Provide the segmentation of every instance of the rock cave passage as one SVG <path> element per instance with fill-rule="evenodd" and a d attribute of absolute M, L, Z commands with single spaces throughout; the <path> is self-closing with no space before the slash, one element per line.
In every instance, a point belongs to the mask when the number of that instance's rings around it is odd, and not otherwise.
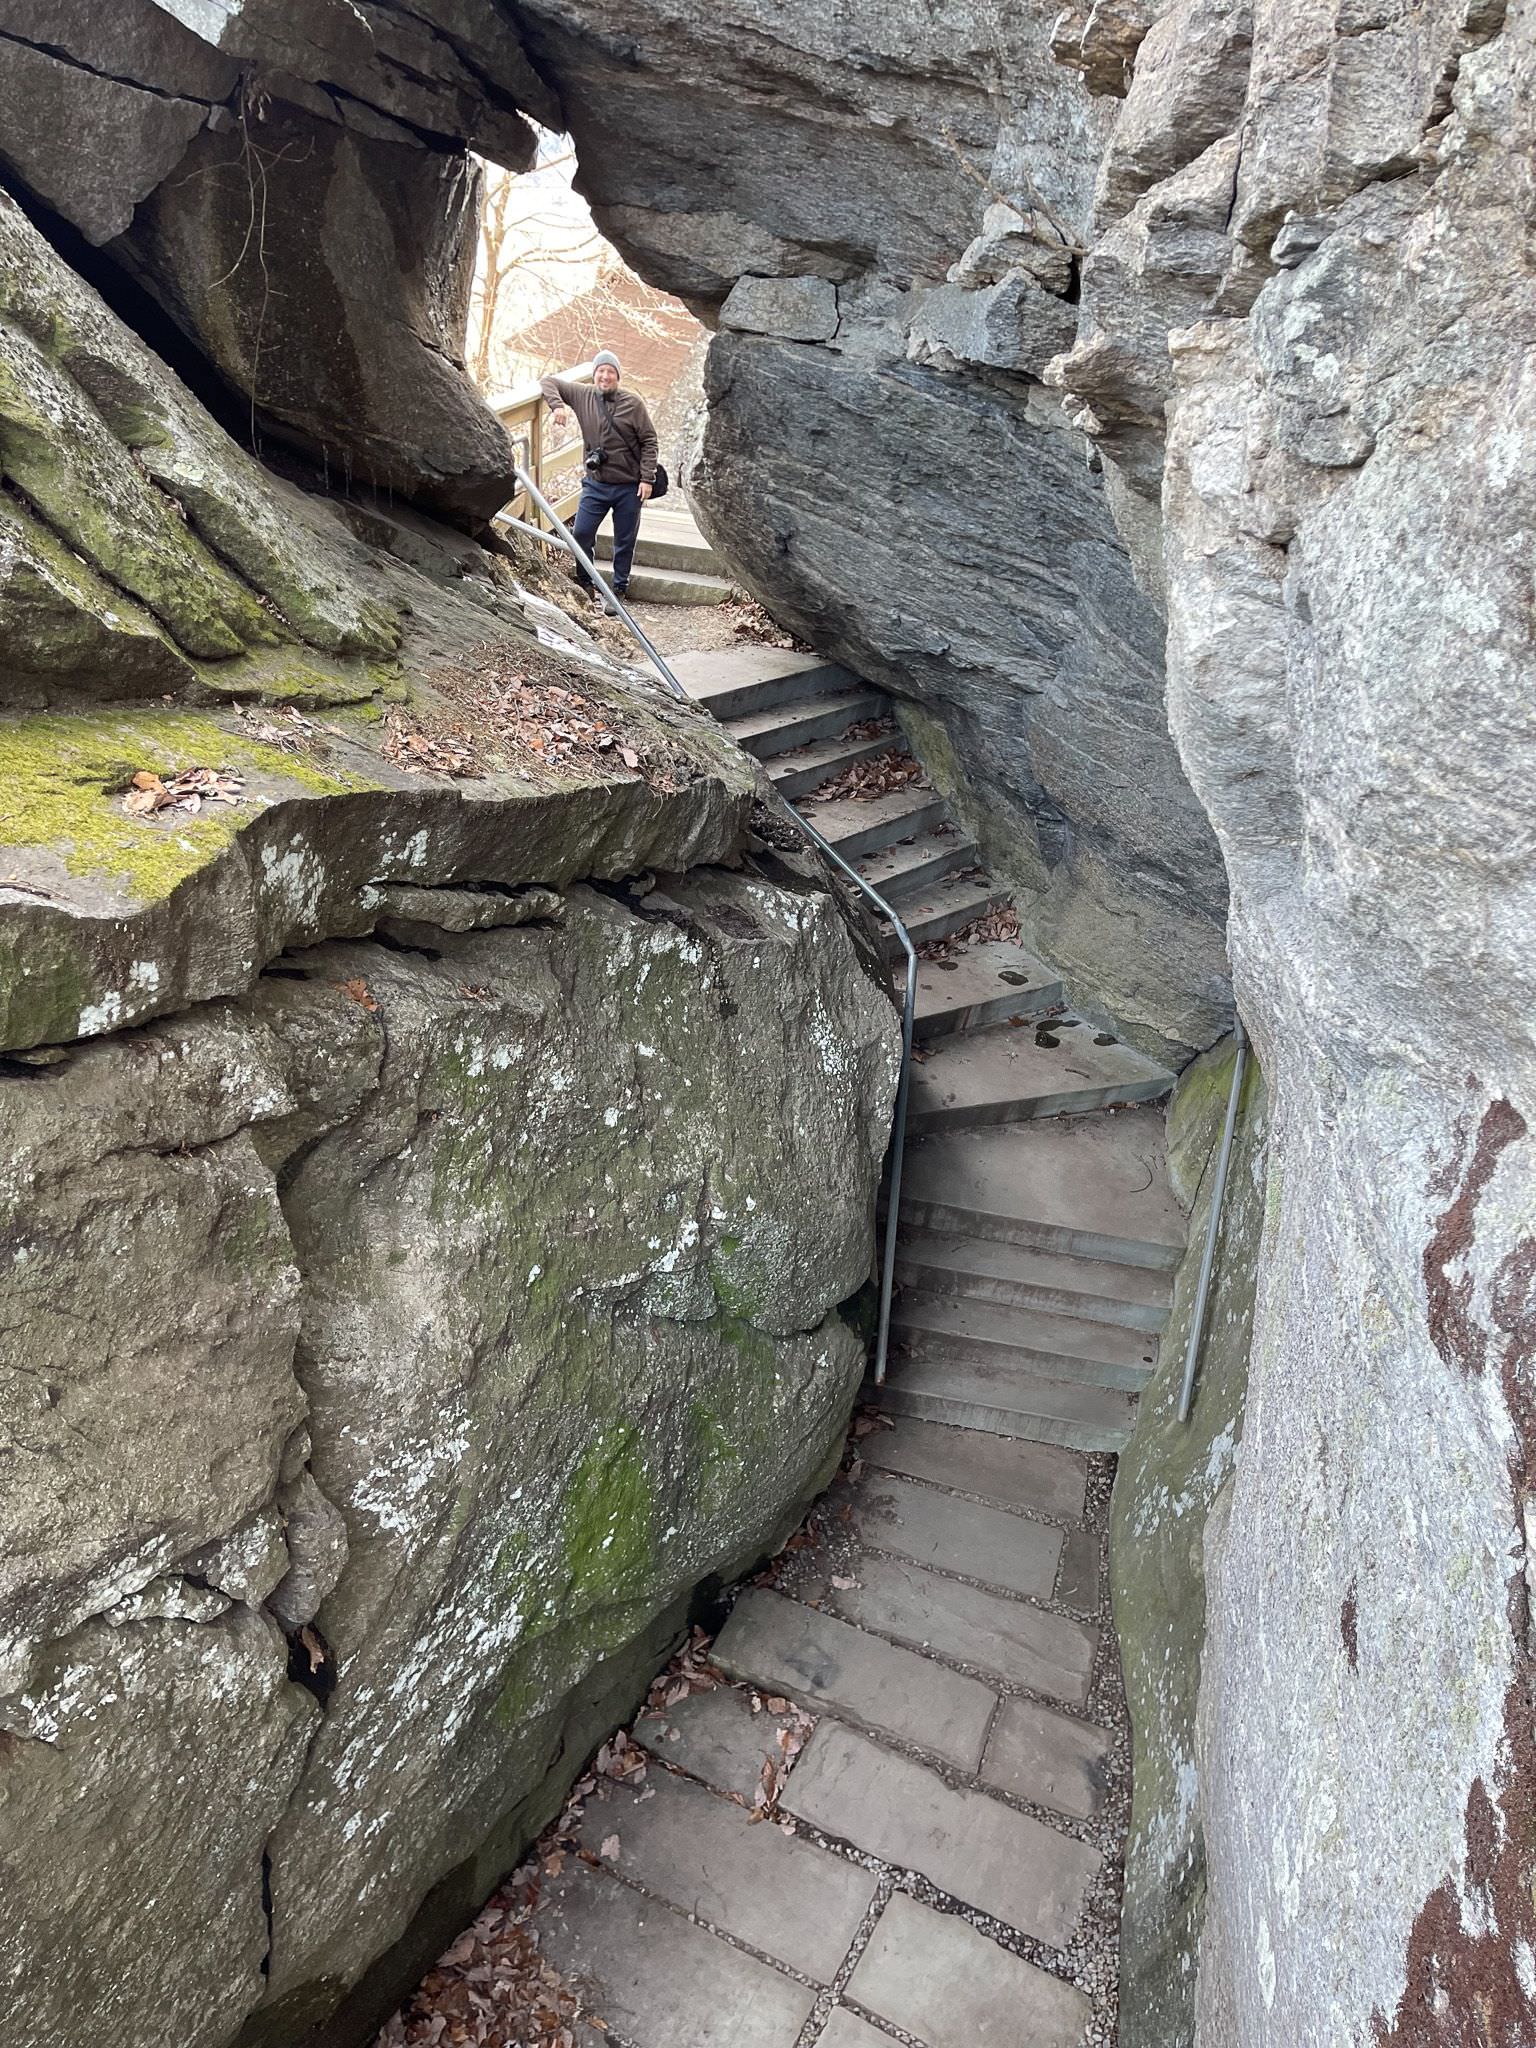
<path fill-rule="evenodd" d="M 1536 692 L 1529 627 L 1536 506 L 1536 0 L 466 0 L 0 0 L 0 2048 L 1534 2048 L 1536 1815 L 1529 1537 L 1536 1469 Z M 606 380 L 600 344 L 650 410 L 671 492 L 638 507 L 650 440 L 589 451 L 550 411 L 540 379 Z M 591 486 L 639 514 L 622 618 L 582 591 L 550 524 Z"/>

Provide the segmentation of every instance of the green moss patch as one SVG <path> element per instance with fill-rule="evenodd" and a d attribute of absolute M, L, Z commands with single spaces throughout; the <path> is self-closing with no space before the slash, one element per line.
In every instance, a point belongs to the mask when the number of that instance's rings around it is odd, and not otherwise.
<path fill-rule="evenodd" d="M 311 794 L 336 795 L 363 786 L 355 777 L 328 774 L 301 757 L 240 737 L 206 715 L 171 710 L 148 713 L 61 714 L 0 721 L 0 848 L 53 852 L 73 875 L 98 875 L 146 901 L 164 896 L 222 852 L 257 813 L 257 803 L 207 805 L 197 815 L 176 811 L 134 818 L 123 809 L 122 794 L 138 771 L 149 770 L 165 777 L 196 765 L 223 769 Z"/>

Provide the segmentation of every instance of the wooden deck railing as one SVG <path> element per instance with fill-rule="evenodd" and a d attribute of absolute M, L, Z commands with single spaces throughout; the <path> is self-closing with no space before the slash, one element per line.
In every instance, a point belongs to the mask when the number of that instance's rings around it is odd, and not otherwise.
<path fill-rule="evenodd" d="M 517 465 L 531 478 L 562 519 L 569 519 L 579 502 L 584 444 L 572 418 L 560 438 L 554 438 L 549 409 L 537 380 L 516 389 L 496 410 L 515 444 Z M 547 527 L 549 523 L 526 491 L 520 489 L 503 511 L 531 524 Z M 592 366 L 588 362 L 556 373 L 567 382 L 590 383 Z"/>

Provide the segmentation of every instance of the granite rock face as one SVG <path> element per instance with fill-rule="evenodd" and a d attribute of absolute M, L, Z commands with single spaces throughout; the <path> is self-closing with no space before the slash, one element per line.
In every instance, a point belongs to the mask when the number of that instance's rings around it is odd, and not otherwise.
<path fill-rule="evenodd" d="M 1077 333 L 1077 253 L 1089 236 L 1099 155 L 1113 115 L 1050 50 L 1059 5 L 860 5 L 832 16 L 805 0 L 736 0 L 724 9 L 682 11 L 643 0 L 618 29 L 586 0 L 524 0 L 518 15 L 541 71 L 559 85 L 597 218 L 639 269 L 722 323 L 708 363 L 709 419 L 690 494 L 714 540 L 785 623 L 906 700 L 926 761 L 1018 895 L 1028 937 L 1140 1042 L 1164 1051 L 1209 1043 L 1227 1017 L 1222 863 L 1167 737 L 1159 614 L 1136 582 L 1108 495 L 1044 372 Z M 836 332 L 737 318 L 735 308 L 777 278 L 780 291 L 837 292 Z"/>
<path fill-rule="evenodd" d="M 296 953 L 249 991 L 0 1075 L 7 1145 L 0 1177 L 0 1323 L 19 1344 L 0 1367 L 6 1512 L 0 1787 L 7 1904 L 0 1959 L 16 2048 L 95 2040 L 105 2014 L 125 2048 L 303 2038 L 413 1925 L 425 1898 L 468 1864 L 483 1891 L 482 1845 L 512 1856 L 602 1732 L 591 1711 L 642 1689 L 698 1582 L 740 1569 L 790 1527 L 837 1457 L 863 1346 L 836 1311 L 869 1271 L 874 1190 L 894 1082 L 895 1022 L 829 894 L 807 884 L 706 871 L 639 898 L 573 887 L 535 923 L 437 935 L 430 953 L 338 940 Z M 81 1956 L 102 1993 L 81 1999 Z"/>
<path fill-rule="evenodd" d="M 1126 523 L 1163 551 L 1172 727 L 1231 874 L 1235 986 L 1271 1086 L 1269 1185 L 1241 1455 L 1205 1534 L 1206 1642 L 1197 1753 L 1208 1888 L 1196 2031 L 1203 2048 L 1521 2042 L 1536 2034 L 1530 1582 L 1536 1053 L 1533 1043 L 1531 796 L 1536 770 L 1527 567 L 1536 430 L 1528 339 L 1536 305 L 1528 258 L 1536 9 L 1458 3 L 1417 9 L 1255 5 L 1242 101 L 1232 101 L 1241 36 L 1216 61 L 1211 8 L 1168 8 L 1140 47 L 1161 53 L 1148 100 L 1183 71 L 1178 35 L 1203 37 L 1211 119 L 1183 122 L 1189 151 L 1104 228 L 1084 269 L 1084 338 L 1058 370 L 1125 487 Z M 1125 105 L 1130 154 L 1147 161 L 1137 58 Z"/>

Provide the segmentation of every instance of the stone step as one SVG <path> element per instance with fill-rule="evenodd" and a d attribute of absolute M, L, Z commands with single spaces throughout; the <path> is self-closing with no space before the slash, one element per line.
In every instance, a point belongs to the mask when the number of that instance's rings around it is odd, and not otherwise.
<path fill-rule="evenodd" d="M 743 749 L 762 761 L 811 743 L 844 735 L 850 726 L 886 716 L 889 701 L 879 692 L 857 688 L 828 688 L 798 700 L 724 719 L 729 731 Z M 884 745 L 899 741 L 899 735 L 893 731 L 885 736 Z"/>
<path fill-rule="evenodd" d="M 1185 1245 L 1186 1221 L 1166 1182 L 1163 1117 L 1157 1110 L 1132 1108 L 1105 1115 L 1069 1117 L 925 1139 L 909 1149 L 902 1193 L 902 1224 L 926 1232 L 949 1232 L 1167 1272 L 1177 1266 Z"/>
<path fill-rule="evenodd" d="M 1014 1797 L 1083 1820 L 1090 1820 L 1102 1809 L 1113 1740 L 1107 1730 L 1060 1713 L 1034 1702 L 1014 1697 L 1003 1701 L 990 1739 L 981 1775 L 983 1782 Z"/>
<path fill-rule="evenodd" d="M 962 832 L 952 826 L 947 830 L 927 833 L 908 843 L 899 843 L 862 855 L 856 864 L 867 880 L 898 909 L 948 876 L 981 863 L 979 848 Z"/>
<path fill-rule="evenodd" d="M 1087 1473 L 1086 1463 L 1072 1452 L 1028 1442 L 1010 1442 L 991 1435 L 903 1418 L 864 1437 L 859 1448 L 865 1464 L 978 1496 L 1000 1505 L 1026 1508 L 1053 1520 L 1080 1521 L 1085 1509 Z"/>
<path fill-rule="evenodd" d="M 1016 1015 L 1028 1020 L 1060 1006 L 1063 998 L 1062 984 L 1049 968 L 1012 941 L 999 941 L 969 946 L 950 961 L 919 961 L 915 1034 L 921 1042 L 1006 1022 Z M 900 961 L 895 978 L 899 994 L 905 982 Z"/>
<path fill-rule="evenodd" d="M 922 946 L 950 936 L 1008 902 L 1007 893 L 988 881 L 972 881 L 958 876 L 946 879 L 896 907 L 915 946 Z M 904 959 L 903 949 L 893 933 L 887 933 L 883 944 L 888 958 L 896 960 Z"/>
<path fill-rule="evenodd" d="M 871 1730 L 923 1748 L 967 1773 L 977 1773 L 997 1703 L 996 1693 L 979 1681 L 773 1591 L 751 1587 L 738 1600 L 710 1655 L 725 1673 L 772 1694 L 782 1694 Z"/>
<path fill-rule="evenodd" d="M 870 1552 L 858 1559 L 851 1588 L 834 1588 L 827 1598 L 836 1613 L 864 1628 L 992 1674 L 1004 1681 L 1079 1707 L 1087 1701 L 1099 1636 L 1093 1624 L 1063 1616 L 1030 1602 L 949 1579 L 906 1559 Z M 986 1444 L 1002 1441 L 973 1431 L 968 1433 Z"/>
<path fill-rule="evenodd" d="M 828 1981 L 836 1973 L 876 1892 L 876 1877 L 800 1838 L 755 1827 L 742 1807 L 680 1777 L 659 1770 L 648 1773 L 646 1787 L 634 1791 L 611 1784 L 602 1796 L 588 1801 L 577 1835 L 579 1846 L 630 1883 L 813 1979 Z"/>
<path fill-rule="evenodd" d="M 1026 1599 L 1051 1599 L 1067 1541 L 1065 1531 L 986 1503 L 958 1498 L 891 1473 L 866 1473 L 862 1483 L 850 1490 L 851 1526 L 861 1543 L 933 1570 L 956 1573 Z"/>
<path fill-rule="evenodd" d="M 672 1907 L 572 1857 L 558 1877 L 544 1881 L 538 1931 L 540 1951 L 554 1968 L 587 1987 L 606 2024 L 633 2048 L 717 2048 L 725 2040 L 734 2048 L 783 2048 L 794 2042 L 815 2006 L 817 1991 L 709 1932 Z M 606 2042 L 608 2034 L 593 2033 L 587 2039 Z"/>
<path fill-rule="evenodd" d="M 1169 1276 L 1151 1269 L 1048 1252 L 967 1234 L 908 1231 L 901 1236 L 895 1277 L 914 1295 L 957 1295 L 973 1300 L 1034 1309 L 1155 1334 L 1166 1323 L 1170 1297 Z"/>
<path fill-rule="evenodd" d="M 950 1359 L 893 1359 L 888 1383 L 877 1395 L 886 1411 L 1006 1436 L 1089 1451 L 1118 1452 L 1129 1441 L 1136 1412 L 1135 1396 L 992 1363 L 964 1363 Z"/>
<path fill-rule="evenodd" d="M 981 1792 L 950 1786 L 925 1766 L 884 1749 L 830 1717 L 822 1721 L 790 1777 L 780 1803 L 785 1810 L 836 1839 L 847 1841 L 891 1864 L 920 1873 L 942 1891 L 1051 1947 L 1064 1948 L 1079 1925 L 1088 1888 L 1102 1867 L 1100 1853 Z M 718 2039 L 735 2043 L 736 2035 L 723 2029 Z"/>
<path fill-rule="evenodd" d="M 861 690 L 858 679 L 845 669 L 816 655 L 755 645 L 747 645 L 720 650 L 698 650 L 669 656 L 669 665 L 690 697 L 721 720 L 731 720 L 816 696 L 846 695 Z"/>
<path fill-rule="evenodd" d="M 1083 1991 L 1001 1947 L 958 1915 L 943 1913 L 900 1892 L 887 1903 L 847 1986 L 846 1995 L 929 2048 L 1080 2048 L 1093 2011 Z M 834 2036 L 824 2034 L 818 2048 L 835 2048 Z M 870 2031 L 873 2042 L 888 2042 L 890 2037 Z"/>
<path fill-rule="evenodd" d="M 839 737 L 823 740 L 796 752 L 779 756 L 768 772 L 771 780 L 785 798 L 791 800 L 814 790 L 858 761 L 890 751 L 893 743 L 890 734 L 864 739 Z"/>
<path fill-rule="evenodd" d="M 642 513 L 641 529 L 634 551 L 633 562 L 635 567 L 681 570 L 723 576 L 723 563 L 704 537 L 682 525 L 671 530 L 652 524 L 652 514 Z M 606 528 L 598 534 L 593 553 L 598 562 L 611 561 L 613 552 L 612 533 Z"/>
<path fill-rule="evenodd" d="M 1155 1362 L 1157 1338 L 1146 1331 L 940 1293 L 914 1299 L 905 1290 L 893 1310 L 893 1331 L 913 1359 L 994 1359 L 1059 1379 L 1136 1393 L 1148 1381 Z"/>
<path fill-rule="evenodd" d="M 1174 1076 L 1121 1041 L 1097 1045 L 1094 1025 L 1071 1016 L 1049 1021 L 1054 1044 L 1040 1044 L 1045 1020 L 1034 1030 L 991 1029 L 977 1034 L 956 1034 L 943 1039 L 913 1075 L 908 1130 L 914 1135 L 1084 1112 L 1115 1104 L 1150 1101 L 1168 1093 Z"/>
<path fill-rule="evenodd" d="M 802 806 L 805 816 L 846 860 L 918 834 L 943 820 L 946 808 L 944 798 L 931 789 L 905 788 L 871 799 L 848 798 Z"/>
<path fill-rule="evenodd" d="M 733 595 L 736 587 L 725 578 L 678 568 L 643 567 L 637 563 L 632 570 L 626 593 L 628 601 L 684 606 L 710 606 L 720 604 Z"/>

